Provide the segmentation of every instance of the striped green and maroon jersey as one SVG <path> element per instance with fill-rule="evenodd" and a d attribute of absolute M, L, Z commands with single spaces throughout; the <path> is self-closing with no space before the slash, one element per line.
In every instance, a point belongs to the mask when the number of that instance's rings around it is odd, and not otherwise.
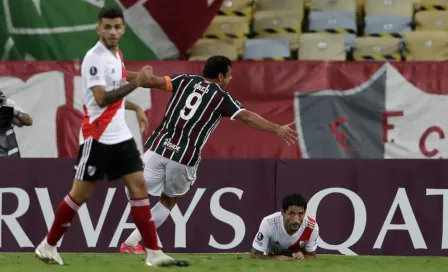
<path fill-rule="evenodd" d="M 152 134 L 145 144 L 148 149 L 167 158 L 184 165 L 193 166 L 198 164 L 201 158 L 201 152 L 205 144 L 223 117 L 229 117 L 233 120 L 234 118 L 243 108 L 240 103 L 232 98 L 230 94 L 221 88 L 218 84 L 206 81 L 203 77 L 192 75 L 183 74 L 171 78 L 172 88 L 172 95 L 166 109 L 164 118 L 159 126 Z"/>

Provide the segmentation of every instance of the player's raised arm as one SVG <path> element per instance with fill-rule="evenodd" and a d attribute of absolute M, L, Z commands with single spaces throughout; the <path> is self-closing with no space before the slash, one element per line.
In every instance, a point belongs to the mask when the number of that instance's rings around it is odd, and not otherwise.
<path fill-rule="evenodd" d="M 138 72 L 130 71 L 126 71 L 126 79 L 129 83 L 130 82 L 136 79 Z"/>
<path fill-rule="evenodd" d="M 87 79 L 87 85 L 92 91 L 94 95 L 96 103 L 102 108 L 114 103 L 121 99 L 136 89 L 137 87 L 147 85 L 151 80 L 150 76 L 152 73 L 149 66 L 143 67 L 138 73 L 135 79 L 119 88 L 115 89 L 111 91 L 106 91 L 105 76 L 105 63 L 100 62 L 94 66 L 90 66 L 89 70 L 90 75 Z M 89 67 L 87 63 L 86 68 Z"/>
<path fill-rule="evenodd" d="M 150 79 L 146 82 L 140 87 L 151 88 L 155 88 L 169 92 L 175 92 L 176 90 L 184 79 L 188 77 L 188 75 L 184 74 L 177 75 L 173 76 L 155 76 L 153 73 L 152 67 L 149 66 L 148 74 L 149 78 Z"/>
<path fill-rule="evenodd" d="M 155 88 L 168 91 L 172 91 L 172 87 L 171 78 L 167 76 L 163 77 L 159 77 L 152 74 L 152 66 L 151 68 L 150 81 L 148 81 L 145 85 L 140 87 L 151 88 Z M 136 79 L 138 74 L 138 72 L 128 71 L 126 72 L 127 76 L 126 79 L 129 83 L 130 82 Z"/>

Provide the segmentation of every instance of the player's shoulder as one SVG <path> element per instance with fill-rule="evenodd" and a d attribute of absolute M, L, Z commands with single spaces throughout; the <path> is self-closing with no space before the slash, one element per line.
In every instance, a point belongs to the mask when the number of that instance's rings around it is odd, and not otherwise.
<path fill-rule="evenodd" d="M 105 58 L 107 51 L 107 50 L 104 46 L 100 46 L 100 44 L 98 43 L 91 48 L 87 51 L 83 59 L 83 64 L 87 62 L 98 61 Z"/>
<path fill-rule="evenodd" d="M 281 212 L 276 212 L 274 213 L 264 217 L 262 221 L 263 224 L 273 225 L 277 224 L 282 221 L 282 217 Z"/>
<path fill-rule="evenodd" d="M 316 220 L 310 216 L 306 215 L 304 218 L 304 223 L 305 223 L 307 227 L 314 229 L 314 228 L 318 228 L 318 225 Z"/>
<path fill-rule="evenodd" d="M 177 80 L 181 80 L 186 78 L 190 76 L 187 74 L 174 74 L 169 76 L 172 81 Z"/>

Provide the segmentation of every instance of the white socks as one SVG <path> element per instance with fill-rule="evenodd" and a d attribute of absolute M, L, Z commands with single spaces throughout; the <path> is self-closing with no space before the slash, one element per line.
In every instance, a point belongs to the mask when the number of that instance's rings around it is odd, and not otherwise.
<path fill-rule="evenodd" d="M 152 218 L 155 224 L 156 228 L 157 228 L 163 224 L 169 216 L 170 214 L 170 210 L 165 207 L 161 202 L 157 202 L 157 203 L 151 210 Z"/>
<path fill-rule="evenodd" d="M 157 202 L 157 204 L 151 209 L 152 219 L 154 221 L 156 228 L 157 228 L 163 224 L 166 220 L 170 214 L 170 210 L 167 209 L 164 205 L 159 202 Z M 127 239 L 124 243 L 128 246 L 136 246 L 142 238 L 138 230 L 139 229 L 135 229 Z"/>
<path fill-rule="evenodd" d="M 142 237 L 138 229 L 135 229 L 131 234 L 126 240 L 124 243 L 128 246 L 133 247 L 137 246 L 138 242 L 142 239 Z"/>

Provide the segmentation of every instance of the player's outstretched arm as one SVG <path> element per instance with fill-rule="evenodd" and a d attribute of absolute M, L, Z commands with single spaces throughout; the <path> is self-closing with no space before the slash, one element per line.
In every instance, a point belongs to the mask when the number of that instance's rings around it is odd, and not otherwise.
<path fill-rule="evenodd" d="M 287 144 L 293 144 L 297 140 L 298 136 L 297 132 L 288 127 L 294 123 L 282 126 L 271 122 L 265 119 L 259 115 L 253 112 L 247 110 L 243 110 L 238 113 L 235 117 L 235 119 L 242 121 L 248 126 L 256 129 L 265 131 L 277 134 L 279 136 L 285 140 Z"/>
<path fill-rule="evenodd" d="M 250 253 L 250 258 L 253 259 L 267 259 L 284 260 L 293 260 L 293 258 L 288 256 L 282 255 L 266 255 L 262 252 L 252 247 L 252 249 Z"/>
<path fill-rule="evenodd" d="M 126 71 L 126 79 L 129 83 L 130 82 L 136 79 L 136 78 L 138 74 L 138 72 L 130 71 Z"/>
<path fill-rule="evenodd" d="M 144 66 L 138 73 L 135 79 L 119 88 L 111 91 L 106 92 L 105 86 L 93 86 L 91 89 L 94 95 L 96 103 L 102 108 L 114 103 L 121 99 L 133 91 L 138 87 L 142 86 L 147 85 L 147 83 L 151 81 L 152 69 L 151 67 L 151 73 L 149 70 L 149 66 Z"/>
<path fill-rule="evenodd" d="M 304 250 L 303 253 L 305 259 L 316 259 L 316 251 L 310 252 L 308 252 Z"/>
<path fill-rule="evenodd" d="M 150 66 L 145 66 L 147 67 L 147 71 L 148 79 L 139 87 L 150 88 L 156 88 L 161 90 L 172 91 L 172 86 L 171 79 L 168 77 L 163 77 L 155 76 L 153 73 L 153 68 Z M 127 72 L 127 80 L 130 81 L 137 78 L 137 74 L 134 72 Z"/>

